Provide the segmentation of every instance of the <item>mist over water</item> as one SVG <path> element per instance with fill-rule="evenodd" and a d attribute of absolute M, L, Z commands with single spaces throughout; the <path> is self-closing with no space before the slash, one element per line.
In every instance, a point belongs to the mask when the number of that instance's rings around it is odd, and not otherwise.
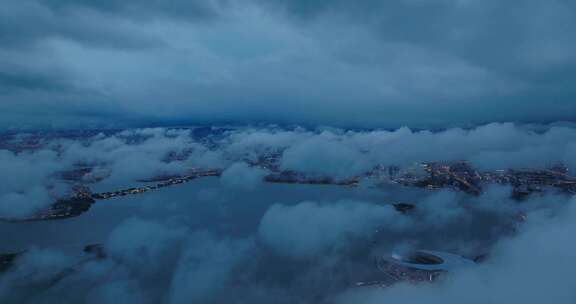
<path fill-rule="evenodd" d="M 81 247 L 85 245 L 104 242 L 112 231 L 123 222 L 132 218 L 139 218 L 154 221 L 179 223 L 191 229 L 205 230 L 222 235 L 238 237 L 246 237 L 256 232 L 260 219 L 271 205 L 280 204 L 288 206 L 295 205 L 305 200 L 326 202 L 342 200 L 368 201 L 380 205 L 425 195 L 416 191 L 392 187 L 386 192 L 376 192 L 370 189 L 347 188 L 332 186 L 264 184 L 255 190 L 247 191 L 223 188 L 218 178 L 206 178 L 140 196 L 129 196 L 98 202 L 85 214 L 80 217 L 53 221 L 14 223 L 0 223 L 0 227 L 6 237 L 0 246 L 0 252 L 14 252 L 33 247 L 58 248 L 73 245 Z"/>
<path fill-rule="evenodd" d="M 470 165 L 485 171 L 505 169 L 543 169 L 563 163 L 571 173 L 574 165 L 571 156 L 576 140 L 576 131 L 569 125 L 544 126 L 511 124 L 490 124 L 467 130 L 457 128 L 436 132 L 402 129 L 394 130 L 356 131 L 332 128 L 306 129 L 284 129 L 277 126 L 217 129 L 135 129 L 79 136 L 64 132 L 53 135 L 23 134 L 7 136 L 2 161 L 22 174 L 4 178 L 2 197 L 22 197 L 23 203 L 2 199 L 3 217 L 31 214 L 50 204 L 52 195 L 64 195 L 71 184 L 82 182 L 95 194 L 149 184 L 143 180 L 160 176 L 185 175 L 192 168 L 210 168 L 223 171 L 221 177 L 206 177 L 144 193 L 96 201 L 88 211 L 75 217 L 56 220 L 0 223 L 3 240 L 0 250 L 6 253 L 22 252 L 7 271 L 0 274 L 0 298 L 7 302 L 108 302 L 119 296 L 125 303 L 223 303 L 370 303 L 388 299 L 452 301 L 455 289 L 466 289 L 480 298 L 494 283 L 516 288 L 518 282 L 494 279 L 507 273 L 523 278 L 524 263 L 543 263 L 569 255 L 561 243 L 573 213 L 571 194 L 552 189 L 536 192 L 520 201 L 512 199 L 512 185 L 486 184 L 478 197 L 453 188 L 431 190 L 392 183 L 387 169 L 375 175 L 363 172 L 390 165 L 402 174 L 423 174 L 421 161 L 453 162 L 467 159 Z M 388 288 L 355 287 L 357 283 L 390 279 L 375 267 L 375 259 L 416 249 L 450 252 L 471 259 L 488 256 L 486 262 L 453 273 L 445 280 L 425 285 L 401 283 Z M 266 183 L 273 170 L 292 171 L 311 176 L 330 176 L 338 180 L 359 178 L 355 184 L 346 185 Z M 86 245 L 100 244 L 106 255 L 96 258 L 82 251 Z M 86 167 L 91 169 L 72 182 L 61 179 L 61 172 L 82 172 Z M 36 201 L 32 187 L 49 193 L 45 201 Z M 507 289 L 490 294 L 498 301 L 511 297 Z M 413 204 L 413 211 L 400 212 L 393 204 Z M 567 294 L 557 302 L 571 301 L 568 292 L 559 285 L 558 292 Z M 529 246 L 531 240 L 542 243 L 537 249 Z M 556 263 L 542 272 L 551 275 Z M 32 179 L 25 172 L 37 172 Z M 532 276 L 537 281 L 546 279 Z"/>

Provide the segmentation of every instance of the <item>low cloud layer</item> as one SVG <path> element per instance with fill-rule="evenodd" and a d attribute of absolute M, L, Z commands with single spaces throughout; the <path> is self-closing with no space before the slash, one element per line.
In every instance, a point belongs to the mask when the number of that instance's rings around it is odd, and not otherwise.
<path fill-rule="evenodd" d="M 27 215 L 50 203 L 73 183 L 62 178 L 78 169 L 93 169 L 80 180 L 97 189 L 113 190 L 141 184 L 146 179 L 184 174 L 195 168 L 216 168 L 223 171 L 221 178 L 207 178 L 131 198 L 103 202 L 77 218 L 50 222 L 43 244 L 50 244 L 50 235 L 78 227 L 84 234 L 108 226 L 106 236 L 88 235 L 85 239 L 102 243 L 105 255 L 80 254 L 83 244 L 58 244 L 44 248 L 25 247 L 10 269 L 0 274 L 0 302 L 12 303 L 238 303 L 378 303 L 382 302 L 439 303 L 514 302 L 539 303 L 549 298 L 559 304 L 575 302 L 570 279 L 574 269 L 570 239 L 574 224 L 574 196 L 549 192 L 535 193 L 520 202 L 510 198 L 510 187 L 502 185 L 486 186 L 478 197 L 451 190 L 418 190 L 401 187 L 382 187 L 363 172 L 377 166 L 398 166 L 405 170 L 415 170 L 414 162 L 468 160 L 481 170 L 567 165 L 572 173 L 576 168 L 572 156 L 576 143 L 576 129 L 570 124 L 538 125 L 495 123 L 468 129 L 452 128 L 437 132 L 408 129 L 360 131 L 331 128 L 312 129 L 269 127 L 257 128 L 133 129 L 103 133 L 60 133 L 3 135 L 0 166 L 9 169 L 12 175 L 0 175 L 0 210 L 2 217 Z M 428 285 L 401 284 L 388 288 L 357 288 L 355 282 L 380 279 L 373 259 L 408 249 L 426 249 L 450 252 L 472 258 L 488 254 L 485 262 L 462 272 L 450 273 L 446 280 Z M 298 171 L 315 176 L 360 177 L 358 187 L 271 184 L 261 181 L 265 174 L 274 169 Z M 397 202 L 414 204 L 412 211 L 399 212 L 394 206 Z M 101 223 L 90 222 L 98 217 L 107 219 Z M 15 223 L 1 223 L 3 230 Z M 184 191 L 195 182 L 192 193 Z M 126 208 L 132 203 L 142 210 Z"/>
<path fill-rule="evenodd" d="M 0 127 L 131 125 L 149 123 L 184 123 L 261 122 L 339 125 L 364 127 L 413 126 L 447 126 L 492 121 L 546 121 L 574 119 L 575 40 L 571 34 L 576 29 L 574 4 L 565 0 L 546 1 L 525 0 L 514 2 L 445 0 L 434 2 L 399 0 L 385 2 L 367 1 L 360 4 L 347 1 L 172 1 L 164 5 L 154 1 L 143 1 L 137 5 L 116 3 L 112 1 L 27 1 L 8 0 L 0 9 L 2 45 L 0 49 Z"/>
<path fill-rule="evenodd" d="M 239 190 L 252 190 L 258 187 L 263 181 L 264 176 L 266 175 L 266 171 L 258 168 L 250 167 L 245 163 L 237 163 L 230 165 L 222 174 L 221 179 L 223 186 Z"/>
<path fill-rule="evenodd" d="M 479 197 L 474 201 L 438 194 L 417 203 L 417 209 L 442 198 L 445 204 L 436 206 L 436 214 L 445 213 L 444 217 L 429 221 L 395 212 L 391 206 L 364 202 L 343 201 L 316 203 L 302 202 L 289 206 L 271 205 L 262 217 L 259 229 L 246 237 L 219 236 L 210 228 L 192 230 L 169 218 L 154 220 L 131 218 L 117 226 L 104 243 L 106 257 L 98 259 L 82 257 L 58 250 L 34 249 L 18 258 L 14 267 L 0 276 L 0 298 L 3 302 L 36 303 L 107 303 L 117 301 L 125 303 L 187 303 L 194 301 L 205 303 L 370 303 L 406 301 L 413 303 L 449 303 L 504 302 L 519 300 L 523 303 L 539 303 L 543 300 L 553 298 L 556 303 L 570 303 L 575 299 L 570 285 L 573 266 L 570 242 L 574 219 L 574 199 L 558 197 L 547 203 L 544 209 L 528 201 L 528 221 L 520 226 L 517 233 L 501 237 L 485 263 L 457 272 L 452 272 L 448 278 L 435 284 L 400 284 L 387 289 L 354 287 L 355 282 L 365 280 L 375 273 L 372 257 L 410 246 L 436 243 L 434 249 L 466 254 L 465 249 L 452 246 L 460 239 L 472 243 L 481 239 L 477 233 L 468 234 L 465 228 L 455 230 L 450 221 L 458 219 L 464 226 L 481 223 L 474 212 L 454 215 L 453 208 L 467 204 L 477 206 L 493 202 L 494 194 Z M 501 218 L 495 222 L 486 222 L 484 228 L 505 225 L 510 219 Z M 414 230 L 420 230 L 421 240 L 416 236 L 410 244 L 405 242 Z M 501 201 L 503 211 L 514 206 L 512 201 Z M 374 229 L 377 225 L 384 238 L 374 239 Z M 382 245 L 389 247 L 387 252 L 377 250 Z M 432 230 L 425 241 L 426 230 Z"/>
<path fill-rule="evenodd" d="M 372 205 L 360 202 L 334 202 L 322 204 L 311 202 L 303 202 L 294 206 L 272 205 L 262 218 L 259 228 L 259 235 L 264 243 L 268 245 L 281 254 L 296 258 L 312 257 L 326 252 L 339 246 L 345 246 L 348 240 L 360 237 L 368 237 L 380 225 L 398 226 L 401 220 L 393 220 L 396 213 L 391 205 L 385 206 Z M 392 230 L 399 227 L 386 227 Z"/>
<path fill-rule="evenodd" d="M 328 128 L 308 130 L 298 128 L 290 130 L 275 127 L 228 129 L 167 129 L 163 128 L 135 129 L 76 137 L 56 134 L 44 137 L 38 134 L 22 134 L 3 140 L 2 144 L 12 150 L 0 150 L 0 163 L 12 174 L 0 176 L 0 212 L 5 216 L 30 214 L 66 191 L 59 177 L 63 172 L 91 168 L 91 172 L 83 177 L 84 181 L 101 182 L 105 190 L 119 184 L 131 184 L 152 178 L 188 174 L 193 168 L 223 169 L 222 185 L 234 190 L 252 190 L 258 187 L 269 170 L 260 167 L 263 157 L 276 159 L 278 169 L 305 173 L 314 176 L 329 176 L 343 179 L 361 176 L 377 166 L 396 166 L 410 170 L 417 169 L 416 163 L 431 161 L 455 161 L 466 160 L 481 170 L 490 170 L 512 168 L 542 168 L 563 164 L 572 172 L 576 171 L 576 162 L 572 156 L 576 151 L 576 129 L 571 125 L 522 125 L 507 123 L 494 123 L 470 129 L 453 128 L 437 132 L 412 130 L 408 128 L 393 130 L 356 131 Z M 18 151 L 35 141 L 37 148 Z M 210 132 L 210 136 L 198 136 L 203 132 Z"/>
<path fill-rule="evenodd" d="M 63 168 L 62 164 L 58 163 L 58 156 L 52 151 L 42 151 L 34 153 L 23 153 L 17 154 L 4 150 L 0 150 L 0 162 L 4 174 L 0 174 L 0 217 L 6 218 L 17 217 L 28 215 L 41 208 L 51 204 L 54 198 L 61 189 L 56 181 L 50 179 L 50 175 Z"/>
<path fill-rule="evenodd" d="M 360 303 L 364 304 L 389 302 L 430 303 L 539 303 L 550 301 L 557 303 L 573 303 L 575 296 L 571 280 L 572 272 L 576 268 L 573 257 L 573 249 L 569 242 L 574 228 L 574 200 L 572 200 L 562 216 L 551 218 L 537 218 L 525 227 L 518 237 L 502 241 L 495 249 L 487 263 L 454 275 L 447 281 L 435 286 L 420 286 L 400 285 L 387 290 L 354 290 L 343 296 L 337 303 Z"/>

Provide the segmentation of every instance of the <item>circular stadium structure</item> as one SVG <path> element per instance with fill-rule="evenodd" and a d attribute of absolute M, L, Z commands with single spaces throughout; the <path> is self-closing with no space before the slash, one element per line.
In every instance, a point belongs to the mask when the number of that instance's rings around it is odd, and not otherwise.
<path fill-rule="evenodd" d="M 473 261 L 458 255 L 443 252 L 424 250 L 420 250 L 410 252 L 406 254 L 393 254 L 389 256 L 380 257 L 376 259 L 376 263 L 379 270 L 382 271 L 396 281 L 411 281 L 415 282 L 424 281 L 433 281 L 445 274 L 452 271 L 470 266 L 475 264 Z"/>

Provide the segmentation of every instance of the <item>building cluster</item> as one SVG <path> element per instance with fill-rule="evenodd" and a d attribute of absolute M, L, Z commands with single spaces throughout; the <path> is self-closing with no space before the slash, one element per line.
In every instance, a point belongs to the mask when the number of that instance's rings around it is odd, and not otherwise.
<path fill-rule="evenodd" d="M 519 170 L 513 169 L 489 171 L 482 172 L 475 169 L 467 162 L 457 162 L 449 163 L 433 162 L 421 164 L 421 170 L 416 172 L 415 170 L 404 172 L 401 171 L 389 177 L 391 181 L 403 185 L 431 189 L 451 189 L 465 192 L 470 194 L 477 195 L 481 194 L 483 186 L 490 184 L 499 184 L 511 186 L 513 189 L 512 197 L 520 199 L 534 192 L 540 192 L 547 188 L 555 189 L 558 191 L 572 194 L 576 193 L 576 179 L 567 175 L 567 169 L 559 166 L 548 169 L 531 169 Z"/>
<path fill-rule="evenodd" d="M 89 210 L 96 200 L 101 200 L 130 195 L 141 194 L 146 192 L 180 184 L 193 180 L 199 177 L 216 176 L 222 175 L 220 170 L 203 170 L 197 169 L 192 171 L 189 175 L 171 178 L 162 181 L 156 184 L 140 187 L 136 187 L 109 192 L 95 193 L 91 193 L 89 188 L 81 184 L 76 184 L 72 186 L 71 191 L 66 198 L 61 198 L 48 207 L 40 210 L 30 216 L 14 218 L 0 218 L 0 221 L 11 222 L 39 221 L 46 220 L 63 219 L 78 216 Z"/>
<path fill-rule="evenodd" d="M 222 175 L 220 170 L 211 169 L 209 170 L 193 170 L 193 172 L 188 175 L 177 177 L 172 177 L 166 180 L 160 182 L 153 185 L 149 185 L 141 187 L 136 187 L 125 189 L 109 192 L 96 193 L 91 195 L 92 198 L 96 200 L 103 200 L 118 197 L 130 195 L 141 194 L 150 191 L 156 190 L 167 187 L 184 183 L 191 181 L 199 177 L 218 176 Z"/>
<path fill-rule="evenodd" d="M 392 166 L 388 167 L 380 166 L 360 176 L 347 178 L 340 178 L 279 169 L 277 165 L 278 159 L 276 154 L 261 157 L 252 165 L 267 169 L 271 172 L 263 178 L 265 182 L 274 183 L 348 186 L 357 186 L 362 177 L 371 178 L 384 178 L 388 181 L 406 186 L 430 189 L 451 189 L 477 195 L 482 194 L 482 188 L 488 184 L 499 184 L 508 185 L 513 188 L 512 198 L 521 199 L 534 192 L 540 192 L 548 188 L 555 189 L 560 192 L 576 194 L 576 179 L 567 175 L 567 170 L 563 167 L 556 167 L 548 169 L 534 169 L 518 170 L 512 169 L 481 172 L 475 169 L 468 163 L 463 161 L 450 163 L 436 162 L 422 163 L 407 170 Z M 145 193 L 151 191 L 188 182 L 200 177 L 219 176 L 223 173 L 218 169 L 198 169 L 191 169 L 186 175 L 156 176 L 145 181 L 155 184 L 129 188 L 115 191 L 96 193 L 91 193 L 89 189 L 81 184 L 73 186 L 71 194 L 65 199 L 60 199 L 48 208 L 42 210 L 31 216 L 24 218 L 12 219 L 0 218 L 5 221 L 32 221 L 67 218 L 77 216 L 89 210 L 94 201 Z M 400 212 L 406 213 L 413 209 L 413 205 L 401 204 L 394 207 Z M 72 179 L 91 171 L 85 168 L 69 173 Z"/>
<path fill-rule="evenodd" d="M 401 174 L 396 176 L 395 180 L 402 184 L 406 185 L 432 189 L 437 189 L 448 188 L 463 191 L 472 194 L 477 195 L 481 193 L 480 185 L 482 178 L 480 173 L 464 162 L 459 162 L 450 164 L 446 163 L 433 162 L 421 164 L 422 169 L 419 174 L 410 173 L 406 175 Z"/>
<path fill-rule="evenodd" d="M 524 197 L 534 192 L 541 192 L 548 188 L 557 190 L 565 193 L 576 194 L 576 179 L 567 175 L 567 170 L 561 167 L 560 168 L 523 170 L 515 170 L 511 169 L 485 173 L 483 178 L 487 181 L 490 181 L 501 184 L 509 185 L 513 187 L 514 191 L 513 195 L 518 198 Z"/>

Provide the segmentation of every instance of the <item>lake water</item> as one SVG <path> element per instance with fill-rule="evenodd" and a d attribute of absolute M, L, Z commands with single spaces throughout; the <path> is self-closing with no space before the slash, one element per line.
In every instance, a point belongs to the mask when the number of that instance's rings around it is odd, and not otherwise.
<path fill-rule="evenodd" d="M 61 248 L 83 246 L 88 244 L 104 242 L 112 231 L 124 221 L 132 217 L 161 221 L 172 221 L 186 226 L 193 230 L 201 229 L 231 236 L 245 236 L 255 232 L 263 215 L 270 205 L 277 203 L 291 205 L 306 201 L 317 201 L 328 202 L 340 200 L 360 200 L 383 204 L 395 202 L 410 202 L 425 194 L 425 191 L 410 189 L 392 185 L 384 189 L 355 188 L 338 186 L 285 184 L 263 184 L 253 191 L 227 189 L 222 185 L 217 177 L 209 177 L 139 195 L 135 195 L 96 202 L 89 211 L 77 217 L 62 220 L 16 223 L 0 223 L 0 252 L 13 252 L 35 247 L 46 247 Z M 116 190 L 127 186 L 102 184 L 93 186 L 93 192 Z"/>

